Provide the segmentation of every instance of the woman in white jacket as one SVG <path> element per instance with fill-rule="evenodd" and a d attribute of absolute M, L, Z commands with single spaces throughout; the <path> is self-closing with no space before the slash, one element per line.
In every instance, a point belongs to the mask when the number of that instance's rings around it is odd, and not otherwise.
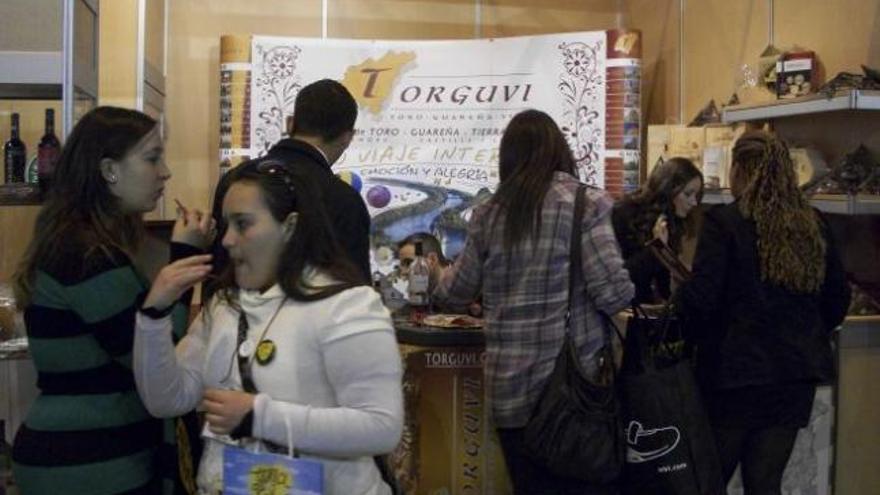
<path fill-rule="evenodd" d="M 205 451 L 199 467 L 198 482 L 200 493 L 217 494 L 222 490 L 223 454 L 224 444 L 260 442 L 272 451 L 284 453 L 293 448 L 304 458 L 320 460 L 323 465 L 325 494 L 390 494 L 371 456 L 390 452 L 398 442 L 402 428 L 401 367 L 391 320 L 378 295 L 359 280 L 358 272 L 338 247 L 311 182 L 276 162 L 268 161 L 254 167 L 237 167 L 222 205 L 226 228 L 221 241 L 231 260 L 214 285 L 215 292 L 176 349 L 172 344 L 170 318 L 164 314 L 179 294 L 206 278 L 210 270 L 210 255 L 194 256 L 166 266 L 158 276 L 137 317 L 134 364 L 137 387 L 150 413 L 160 417 L 176 416 L 195 408 L 205 411 Z"/>

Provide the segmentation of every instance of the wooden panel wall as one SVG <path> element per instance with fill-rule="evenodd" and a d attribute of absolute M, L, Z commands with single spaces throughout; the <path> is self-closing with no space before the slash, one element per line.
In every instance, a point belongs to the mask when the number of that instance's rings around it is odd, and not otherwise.
<path fill-rule="evenodd" d="M 880 414 L 880 394 L 867 392 L 875 389 L 880 372 L 880 347 L 841 349 L 839 407 L 837 418 L 837 451 L 835 477 L 835 495 L 863 495 L 877 493 L 880 488 L 880 474 L 877 469 L 880 452 L 877 442 L 880 437 L 880 423 L 876 420 Z"/>
<path fill-rule="evenodd" d="M 39 210 L 39 206 L 2 206 L 0 210 L 0 283 L 9 283 L 21 257 L 26 249 L 32 234 L 32 230 Z"/>
<path fill-rule="evenodd" d="M 0 50 L 25 51 L 60 51 L 62 46 L 62 19 L 63 15 L 62 4 L 59 0 L 1 0 L 0 5 Z"/>
<path fill-rule="evenodd" d="M 283 0 L 226 0 L 222 2 L 207 0 L 176 0 L 169 3 L 168 69 L 166 84 L 167 162 L 173 174 L 165 193 L 166 211 L 173 212 L 173 199 L 178 198 L 193 207 L 207 208 L 218 176 L 219 116 L 219 50 L 220 36 L 226 34 L 255 34 L 320 37 L 321 31 L 321 0 L 298 0 L 294 2 Z"/>
<path fill-rule="evenodd" d="M 164 24 L 166 12 L 166 0 L 147 0 L 145 4 L 145 32 L 147 33 L 145 39 L 145 60 L 159 71 L 163 69 L 165 53 L 165 44 L 164 37 L 165 33 Z"/>
<path fill-rule="evenodd" d="M 135 108 L 137 100 L 137 50 L 138 0 L 116 0 L 101 4 L 99 40 L 99 104 Z"/>
<path fill-rule="evenodd" d="M 373 0 L 366 2 L 359 0 L 328 0 L 328 36 L 338 38 L 375 39 L 431 39 L 470 38 L 474 36 L 474 0 L 439 0 L 417 1 L 395 0 Z"/>
<path fill-rule="evenodd" d="M 482 37 L 499 37 L 529 35 L 573 31 L 584 31 L 603 30 L 617 27 L 619 18 L 618 7 L 620 2 L 613 0 L 550 0 L 542 2 L 523 0 L 484 1 L 481 32 Z"/>

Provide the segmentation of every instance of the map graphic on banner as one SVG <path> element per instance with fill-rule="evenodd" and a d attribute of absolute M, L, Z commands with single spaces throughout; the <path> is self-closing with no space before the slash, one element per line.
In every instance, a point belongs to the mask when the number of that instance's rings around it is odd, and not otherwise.
<path fill-rule="evenodd" d="M 467 220 L 474 204 L 490 196 L 498 184 L 498 144 L 508 121 L 522 110 L 533 108 L 546 112 L 558 123 L 573 151 L 583 180 L 598 187 L 606 187 L 606 144 L 606 114 L 606 98 L 609 33 L 599 31 L 498 39 L 440 41 L 372 41 L 252 36 L 251 52 L 249 144 L 251 156 L 260 156 L 285 135 L 287 118 L 292 114 L 296 95 L 303 86 L 325 77 L 343 82 L 359 104 L 355 139 L 332 169 L 362 194 L 372 217 L 372 241 L 374 260 L 383 273 L 395 243 L 414 232 L 431 232 L 440 239 L 447 256 L 455 256 L 463 245 Z M 635 121 L 635 147 L 621 135 L 615 157 L 638 164 L 638 125 Z M 638 108 L 638 60 L 630 61 L 635 78 L 619 86 L 635 96 L 625 102 Z"/>

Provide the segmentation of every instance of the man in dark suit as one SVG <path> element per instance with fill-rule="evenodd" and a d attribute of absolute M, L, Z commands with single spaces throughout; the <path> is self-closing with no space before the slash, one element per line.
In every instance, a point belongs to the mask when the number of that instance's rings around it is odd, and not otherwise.
<path fill-rule="evenodd" d="M 354 126 L 358 111 L 356 101 L 343 85 L 330 79 L 324 79 L 312 83 L 302 88 L 297 95 L 288 138 L 282 139 L 269 150 L 268 154 L 260 159 L 242 163 L 239 167 L 256 167 L 258 163 L 269 159 L 281 162 L 294 171 L 307 177 L 319 186 L 325 207 L 336 237 L 352 262 L 360 269 L 366 282 L 370 279 L 369 246 L 370 218 L 365 204 L 357 191 L 333 174 L 331 167 L 346 150 L 354 136 Z M 223 231 L 222 212 L 222 202 L 229 185 L 222 177 L 214 196 L 213 214 L 219 228 L 217 248 Z M 215 270 L 225 259 L 221 249 L 215 249 Z"/>

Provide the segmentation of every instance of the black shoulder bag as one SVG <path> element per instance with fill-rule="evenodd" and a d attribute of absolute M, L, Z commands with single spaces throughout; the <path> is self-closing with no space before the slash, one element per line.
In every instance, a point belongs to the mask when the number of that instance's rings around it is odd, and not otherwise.
<path fill-rule="evenodd" d="M 619 404 L 614 381 L 615 370 L 610 329 L 604 324 L 605 345 L 601 351 L 597 381 L 589 380 L 579 361 L 571 327 L 572 300 L 577 294 L 574 289 L 583 285 L 581 250 L 581 220 L 583 216 L 585 185 L 577 189 L 571 239 L 569 297 L 565 337 L 548 382 L 524 431 L 524 444 L 531 458 L 557 476 L 575 478 L 597 484 L 604 484 L 617 481 L 625 461 L 625 445 Z"/>

